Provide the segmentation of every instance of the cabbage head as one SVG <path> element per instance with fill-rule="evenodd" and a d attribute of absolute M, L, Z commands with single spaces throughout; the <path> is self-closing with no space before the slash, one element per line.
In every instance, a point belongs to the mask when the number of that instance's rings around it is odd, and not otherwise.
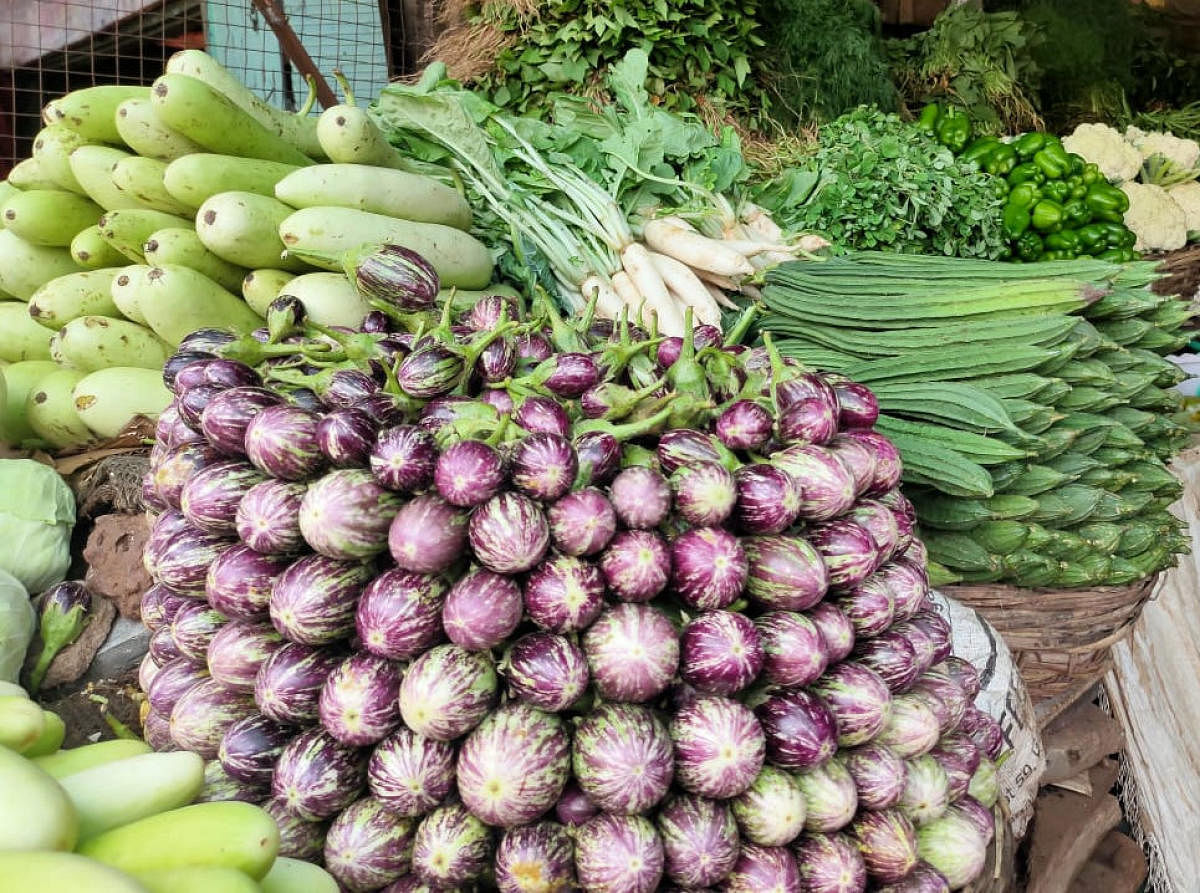
<path fill-rule="evenodd" d="M 36 620 L 29 594 L 21 583 L 9 573 L 0 570 L 0 681 L 16 683 L 24 661 L 25 655 L 34 632 Z"/>
<path fill-rule="evenodd" d="M 0 459 L 0 567 L 18 580 L 29 593 L 38 593 L 63 580 L 71 564 L 70 541 L 76 518 L 74 494 L 54 468 L 29 459 Z"/>

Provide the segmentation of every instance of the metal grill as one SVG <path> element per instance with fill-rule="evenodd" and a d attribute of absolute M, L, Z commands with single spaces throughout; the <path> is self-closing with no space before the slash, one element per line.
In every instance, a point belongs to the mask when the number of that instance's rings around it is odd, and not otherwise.
<path fill-rule="evenodd" d="M 181 48 L 205 48 L 258 94 L 276 105 L 293 110 L 303 105 L 308 91 L 303 69 L 310 63 L 324 78 L 317 108 L 341 96 L 331 72 L 340 67 L 360 99 L 372 99 L 390 78 L 413 72 L 428 37 L 432 17 L 429 3 L 417 0 L 0 0 L 0 177 L 30 153 L 32 140 L 42 125 L 39 113 L 46 102 L 71 90 L 102 84 L 150 84 L 161 73 L 167 57 Z"/>

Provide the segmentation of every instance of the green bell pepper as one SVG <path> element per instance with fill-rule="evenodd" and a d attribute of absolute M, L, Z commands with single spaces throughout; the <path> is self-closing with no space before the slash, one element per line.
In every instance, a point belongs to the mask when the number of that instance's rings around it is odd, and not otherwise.
<path fill-rule="evenodd" d="M 1113 248 L 1096 255 L 1097 259 L 1115 263 L 1128 263 L 1137 260 L 1139 257 L 1138 253 L 1130 249 L 1119 249 Z"/>
<path fill-rule="evenodd" d="M 1005 176 L 1011 172 L 1017 163 L 1017 155 L 1011 145 L 1001 144 L 988 155 L 983 166 L 988 173 L 1001 177 Z"/>
<path fill-rule="evenodd" d="M 968 145 L 959 156 L 960 160 L 975 162 L 981 166 L 985 164 L 987 160 L 996 149 L 1004 144 L 995 136 L 984 136 L 975 140 Z"/>
<path fill-rule="evenodd" d="M 1010 192 L 1009 186 L 1005 180 L 1001 178 L 996 177 L 991 179 L 991 189 L 994 196 L 999 199 L 1006 200 Z"/>
<path fill-rule="evenodd" d="M 1028 230 L 1031 224 L 1031 212 L 1028 206 L 1015 205 L 1011 201 L 1003 208 L 1002 221 L 1004 229 L 1010 239 L 1016 239 Z"/>
<path fill-rule="evenodd" d="M 1048 262 L 1050 261 L 1071 260 L 1077 258 L 1077 253 L 1070 250 L 1055 249 L 1046 251 L 1042 255 L 1040 260 Z"/>
<path fill-rule="evenodd" d="M 1085 202 L 1079 199 L 1073 199 L 1064 205 L 1064 222 L 1067 227 L 1074 229 L 1084 226 L 1090 223 L 1092 219 L 1092 215 Z"/>
<path fill-rule="evenodd" d="M 1066 153 L 1070 163 L 1070 173 L 1073 177 L 1082 174 L 1087 163 L 1084 157 L 1076 153 Z"/>
<path fill-rule="evenodd" d="M 1019 257 L 1025 261 L 1037 261 L 1045 251 L 1042 239 L 1036 232 L 1027 231 L 1016 240 L 1016 250 Z"/>
<path fill-rule="evenodd" d="M 1037 165 L 1032 162 L 1025 162 L 1014 167 L 1007 178 L 1010 187 L 1026 182 L 1032 182 L 1039 185 L 1046 181 L 1046 176 Z"/>
<path fill-rule="evenodd" d="M 1104 234 L 1105 245 L 1109 248 L 1122 248 L 1131 247 L 1136 240 L 1136 236 L 1126 227 L 1122 224 L 1113 222 L 1104 222 L 1099 224 Z M 1133 237 L 1132 241 L 1128 240 L 1131 235 Z"/>
<path fill-rule="evenodd" d="M 1050 234 L 1045 237 L 1044 244 L 1048 250 L 1067 251 L 1077 255 L 1081 247 L 1080 238 L 1074 230 L 1064 230 L 1060 232 Z"/>
<path fill-rule="evenodd" d="M 1063 206 L 1057 202 L 1050 199 L 1042 199 L 1034 205 L 1031 215 L 1031 224 L 1034 229 L 1042 233 L 1056 232 L 1062 229 L 1064 213 Z"/>
<path fill-rule="evenodd" d="M 1034 155 L 1033 161 L 1044 174 L 1048 180 L 1058 180 L 1069 174 L 1071 165 L 1070 159 L 1060 145 L 1048 144 Z"/>
<path fill-rule="evenodd" d="M 1129 200 L 1123 191 L 1106 183 L 1093 183 L 1088 189 L 1085 200 L 1088 207 L 1097 217 L 1103 213 L 1123 214 L 1129 207 Z"/>
<path fill-rule="evenodd" d="M 1008 195 L 1008 204 L 1020 207 L 1027 208 L 1031 207 L 1041 196 L 1040 190 L 1030 182 L 1025 182 L 1017 185 L 1009 190 Z"/>
<path fill-rule="evenodd" d="M 969 119 L 963 113 L 952 114 L 953 109 L 947 109 L 937 125 L 937 140 L 953 153 L 957 154 L 965 148 L 970 137 L 971 127 Z"/>
<path fill-rule="evenodd" d="M 1037 132 L 1029 132 L 1018 137 L 1011 143 L 1019 158 L 1023 161 L 1029 160 L 1045 145 L 1046 134 Z"/>
<path fill-rule="evenodd" d="M 1107 234 L 1103 224 L 1093 223 L 1080 227 L 1075 231 L 1079 240 L 1081 249 L 1090 253 L 1104 249 L 1107 244 Z"/>
<path fill-rule="evenodd" d="M 1084 183 L 1089 186 L 1096 183 L 1105 183 L 1106 180 L 1096 164 L 1092 163 L 1086 163 L 1080 175 Z"/>
<path fill-rule="evenodd" d="M 930 135 L 935 135 L 938 122 L 942 114 L 942 107 L 936 103 L 929 103 L 922 109 L 916 122 L 916 126 L 923 132 Z"/>
<path fill-rule="evenodd" d="M 1062 204 L 1070 200 L 1071 190 L 1070 186 L 1065 180 L 1048 180 L 1041 188 L 1042 194 L 1046 197 Z"/>

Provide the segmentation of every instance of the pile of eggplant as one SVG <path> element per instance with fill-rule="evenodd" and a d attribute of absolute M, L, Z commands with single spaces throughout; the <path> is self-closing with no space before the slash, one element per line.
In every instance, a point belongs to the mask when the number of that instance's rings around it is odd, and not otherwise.
<path fill-rule="evenodd" d="M 262 802 L 281 826 L 283 855 L 322 862 L 347 890 L 568 890 L 644 893 L 660 889 L 934 891 L 964 888 L 981 870 L 992 833 L 1001 729 L 972 703 L 980 683 L 973 666 L 951 655 L 950 626 L 932 608 L 911 504 L 897 490 L 901 469 L 896 449 L 872 429 L 878 406 L 866 387 L 807 371 L 765 346 L 740 346 L 750 314 L 722 333 L 689 321 L 686 337 L 659 337 L 654 321 L 563 320 L 548 301 L 487 297 L 467 307 L 438 296 L 437 274 L 417 255 L 391 245 L 359 258 L 355 284 L 374 308 L 358 331 L 317 325 L 288 297 L 273 303 L 264 329 L 241 338 L 206 330 L 187 337 L 164 371 L 175 400 L 161 416 L 144 498 L 156 518 L 144 560 L 155 581 L 141 608 L 153 638 L 141 675 L 150 708 L 144 730 L 154 748 L 192 750 L 209 761 L 207 796 Z"/>

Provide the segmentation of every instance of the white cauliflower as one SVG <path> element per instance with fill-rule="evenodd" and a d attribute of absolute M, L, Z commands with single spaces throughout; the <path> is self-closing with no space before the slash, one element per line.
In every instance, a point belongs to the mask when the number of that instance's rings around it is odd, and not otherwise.
<path fill-rule="evenodd" d="M 1196 141 L 1177 137 L 1170 132 L 1147 132 L 1131 126 L 1126 131 L 1126 140 L 1138 149 L 1144 161 L 1158 154 L 1165 160 L 1178 168 L 1195 169 L 1200 161 L 1200 145 Z"/>
<path fill-rule="evenodd" d="M 1119 183 L 1136 178 L 1141 169 L 1142 161 L 1141 153 L 1123 137 L 1120 132 L 1105 124 L 1085 124 L 1077 125 L 1073 133 L 1062 140 L 1064 148 L 1069 152 L 1080 155 L 1089 162 L 1095 163 L 1110 182 Z"/>
<path fill-rule="evenodd" d="M 1124 215 L 1123 223 L 1138 236 L 1134 251 L 1173 251 L 1186 245 L 1188 231 L 1186 214 L 1181 206 L 1162 188 L 1155 185 L 1129 181 L 1120 186 L 1130 200 L 1130 206 Z"/>
<path fill-rule="evenodd" d="M 1168 194 L 1184 211 L 1188 233 L 1200 233 L 1200 182 L 1194 180 L 1174 186 L 1167 190 Z"/>

